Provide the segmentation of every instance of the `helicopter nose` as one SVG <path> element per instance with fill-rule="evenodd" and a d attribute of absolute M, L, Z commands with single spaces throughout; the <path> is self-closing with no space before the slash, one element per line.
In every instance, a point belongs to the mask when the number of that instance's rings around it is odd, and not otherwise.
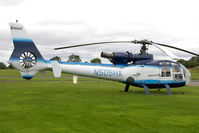
<path fill-rule="evenodd" d="M 186 74 L 186 79 L 185 77 L 186 82 L 186 86 L 187 85 L 191 82 L 191 74 Z"/>
<path fill-rule="evenodd" d="M 191 82 L 191 75 L 189 71 L 186 67 L 181 64 L 184 74 L 186 82 L 186 86 L 187 85 Z"/>

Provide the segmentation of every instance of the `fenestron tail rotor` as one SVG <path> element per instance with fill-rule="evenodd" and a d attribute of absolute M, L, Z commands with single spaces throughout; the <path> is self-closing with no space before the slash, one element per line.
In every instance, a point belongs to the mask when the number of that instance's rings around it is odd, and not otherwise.
<path fill-rule="evenodd" d="M 20 59 L 20 63 L 23 68 L 29 68 L 33 67 L 36 63 L 36 58 L 34 54 L 30 52 L 25 52 L 21 54 Z"/>
<path fill-rule="evenodd" d="M 190 51 L 186 50 L 176 47 L 165 44 L 153 42 L 154 41 L 142 40 L 135 40 L 133 41 L 114 41 L 102 42 L 90 43 L 84 44 L 74 45 L 70 46 L 62 47 L 55 48 L 55 50 L 57 50 L 71 48 L 86 46 L 96 45 L 103 44 L 107 44 L 112 43 L 112 44 L 116 43 L 114 44 L 129 43 L 138 44 L 142 44 L 141 51 L 140 49 L 141 54 L 145 54 L 148 52 L 146 52 L 148 49 L 147 45 L 154 45 L 158 46 L 157 45 L 170 48 L 185 52 L 196 56 L 199 56 L 199 54 L 194 53 Z M 162 49 L 161 50 L 162 52 Z"/>

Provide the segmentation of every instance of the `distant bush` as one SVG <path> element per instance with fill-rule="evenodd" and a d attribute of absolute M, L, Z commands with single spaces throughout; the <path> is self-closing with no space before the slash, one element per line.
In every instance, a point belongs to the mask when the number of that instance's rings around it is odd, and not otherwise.
<path fill-rule="evenodd" d="M 56 56 L 52 58 L 49 60 L 54 60 L 61 61 L 61 58 L 58 56 Z"/>
<path fill-rule="evenodd" d="M 6 68 L 9 69 L 14 69 L 14 68 L 11 64 Z"/>
<path fill-rule="evenodd" d="M 6 69 L 7 68 L 5 64 L 2 62 L 0 62 L 0 69 Z"/>
<path fill-rule="evenodd" d="M 90 62 L 93 63 L 101 63 L 101 59 L 97 58 L 92 59 Z"/>
<path fill-rule="evenodd" d="M 81 59 L 79 55 L 78 55 L 73 54 L 69 56 L 67 61 L 70 62 L 81 62 Z"/>

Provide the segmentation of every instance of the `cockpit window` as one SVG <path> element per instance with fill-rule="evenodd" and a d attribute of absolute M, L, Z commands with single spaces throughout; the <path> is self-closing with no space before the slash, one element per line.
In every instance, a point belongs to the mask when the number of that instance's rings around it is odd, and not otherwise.
<path fill-rule="evenodd" d="M 170 77 L 171 76 L 170 67 L 168 66 L 163 66 L 162 69 L 161 76 L 164 77 Z"/>
<path fill-rule="evenodd" d="M 180 69 L 181 68 L 177 65 L 174 65 L 173 68 L 173 72 L 181 72 Z"/>
<path fill-rule="evenodd" d="M 172 63 L 173 75 L 173 79 L 176 81 L 183 81 L 183 74 L 181 68 L 182 67 L 176 64 Z"/>
<path fill-rule="evenodd" d="M 185 67 L 181 64 L 180 64 L 183 70 L 184 75 L 186 82 L 186 84 L 189 84 L 191 79 L 191 75 L 190 72 L 185 68 L 187 67 Z"/>
<path fill-rule="evenodd" d="M 182 81 L 183 79 L 183 78 L 182 74 L 174 74 L 174 80 L 177 81 Z"/>

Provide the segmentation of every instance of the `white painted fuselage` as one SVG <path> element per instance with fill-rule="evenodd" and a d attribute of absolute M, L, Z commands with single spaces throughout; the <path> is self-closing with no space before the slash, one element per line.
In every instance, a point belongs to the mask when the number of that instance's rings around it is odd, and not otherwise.
<path fill-rule="evenodd" d="M 117 81 L 125 83 L 129 77 L 133 78 L 134 82 L 130 85 L 141 86 L 141 84 L 145 84 L 154 86 L 156 85 L 158 86 L 162 84 L 173 84 L 177 85 L 175 87 L 179 87 L 180 86 L 184 84 L 184 85 L 190 82 L 190 74 L 187 69 L 182 66 L 178 66 L 178 71 L 175 72 L 174 67 L 173 65 L 166 66 L 154 65 L 117 65 L 115 66 L 111 64 L 101 64 L 83 63 L 61 62 L 63 63 L 59 63 L 59 64 L 61 68 L 61 72 L 74 74 L 77 75 L 89 76 L 90 77 L 105 79 Z M 175 84 L 179 84 L 179 86 L 178 85 Z"/>

